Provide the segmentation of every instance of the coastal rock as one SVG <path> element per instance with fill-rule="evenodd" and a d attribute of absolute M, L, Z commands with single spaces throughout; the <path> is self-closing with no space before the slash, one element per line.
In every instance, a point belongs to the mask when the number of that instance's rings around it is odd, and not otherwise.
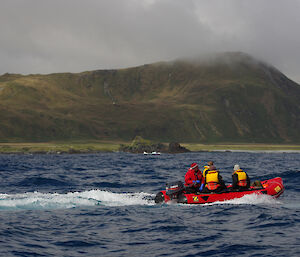
<path fill-rule="evenodd" d="M 177 142 L 171 142 L 169 145 L 168 152 L 171 153 L 182 153 L 189 152 L 191 151 L 182 146 Z"/>
<path fill-rule="evenodd" d="M 167 152 L 168 149 L 164 144 L 160 143 L 156 143 L 149 141 L 151 140 L 146 140 L 139 136 L 136 136 L 135 138 L 130 145 L 123 145 L 125 144 L 120 145 L 119 151 L 134 153 L 155 152 Z"/>
<path fill-rule="evenodd" d="M 149 153 L 153 152 L 172 153 L 181 153 L 190 152 L 190 150 L 186 149 L 187 148 L 181 146 L 178 142 L 171 142 L 168 146 L 162 143 L 155 143 L 145 139 L 137 135 L 130 145 L 123 145 L 125 144 L 120 145 L 119 151 L 134 153 L 142 153 L 146 152 Z"/>

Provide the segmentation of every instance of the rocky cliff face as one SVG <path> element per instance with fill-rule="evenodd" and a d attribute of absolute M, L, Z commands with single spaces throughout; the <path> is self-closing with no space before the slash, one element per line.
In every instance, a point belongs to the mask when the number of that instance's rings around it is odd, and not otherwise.
<path fill-rule="evenodd" d="M 164 142 L 233 142 L 300 143 L 300 86 L 289 79 L 275 68 L 242 53 L 225 53 L 202 60 L 180 60 L 168 63 L 159 63 L 121 70 L 100 70 L 75 74 L 67 73 L 43 75 L 30 75 L 26 76 L 10 74 L 0 76 L 0 141 L 20 140 L 24 141 L 39 141 L 77 139 L 115 139 L 130 140 L 137 135 L 153 140 Z"/>

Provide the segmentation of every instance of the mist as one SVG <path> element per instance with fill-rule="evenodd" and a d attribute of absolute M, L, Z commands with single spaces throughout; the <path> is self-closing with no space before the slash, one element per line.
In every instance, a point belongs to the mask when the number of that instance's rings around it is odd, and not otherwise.
<path fill-rule="evenodd" d="M 300 35 L 298 31 L 300 26 L 300 0 L 273 1 L 263 0 L 225 0 L 200 1 L 194 0 L 91 0 L 53 0 L 49 1 L 31 0 L 2 0 L 0 11 L 0 75 L 7 72 L 24 74 L 37 73 L 70 72 L 80 72 L 88 70 L 121 68 L 135 66 L 160 61 L 168 61 L 184 57 L 196 57 L 218 52 L 237 51 L 249 54 L 276 67 L 290 78 L 300 83 Z"/>

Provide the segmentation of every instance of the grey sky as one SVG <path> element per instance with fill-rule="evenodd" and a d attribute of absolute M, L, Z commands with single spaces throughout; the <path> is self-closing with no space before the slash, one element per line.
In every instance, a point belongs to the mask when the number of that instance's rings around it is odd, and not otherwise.
<path fill-rule="evenodd" d="M 0 75 L 6 72 L 27 74 L 31 73 L 78 72 L 89 70 L 127 67 L 160 61 L 174 60 L 179 57 L 196 56 L 212 52 L 235 51 L 242 51 L 269 62 L 295 81 L 300 82 L 300 0 L 0 0 Z"/>

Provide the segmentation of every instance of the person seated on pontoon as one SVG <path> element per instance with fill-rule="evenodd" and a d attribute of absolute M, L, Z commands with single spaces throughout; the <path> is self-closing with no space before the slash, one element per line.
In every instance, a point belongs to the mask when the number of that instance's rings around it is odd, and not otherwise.
<path fill-rule="evenodd" d="M 234 166 L 234 170 L 232 174 L 232 189 L 245 190 L 249 189 L 250 187 L 250 180 L 248 174 L 244 171 L 242 170 L 238 164 L 237 164 L 235 165 Z"/>

